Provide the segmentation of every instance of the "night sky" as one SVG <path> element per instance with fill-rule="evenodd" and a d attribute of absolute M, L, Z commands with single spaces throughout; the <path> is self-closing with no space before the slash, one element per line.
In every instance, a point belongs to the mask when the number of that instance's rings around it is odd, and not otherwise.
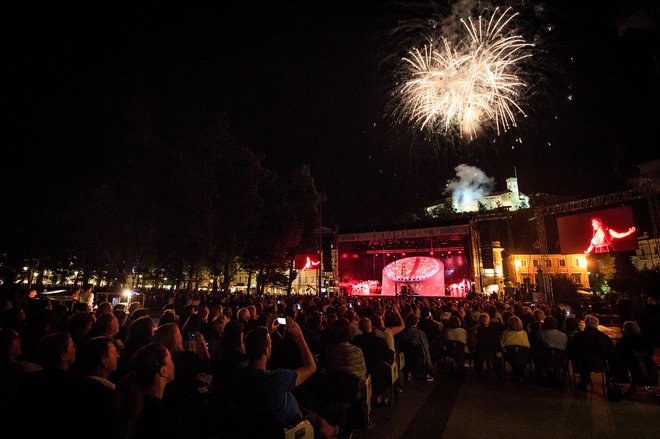
<path fill-rule="evenodd" d="M 43 201 L 64 200 L 77 188 L 110 171 L 103 163 L 131 159 L 131 149 L 122 146 L 120 132 L 137 120 L 146 119 L 156 138 L 170 135 L 174 127 L 198 127 L 222 117 L 239 144 L 264 154 L 266 166 L 286 172 L 286 166 L 309 163 L 318 190 L 327 195 L 323 210 L 324 225 L 361 226 L 389 223 L 401 213 L 416 210 L 446 196 L 442 191 L 459 163 L 476 166 L 495 179 L 496 191 L 505 190 L 505 179 L 517 172 L 520 190 L 526 194 L 542 193 L 584 197 L 626 189 L 626 179 L 636 174 L 638 164 L 658 158 L 660 71 L 658 60 L 658 2 L 612 1 L 508 2 L 520 10 L 520 33 L 535 44 L 534 55 L 526 69 L 528 84 L 520 100 L 528 116 L 519 118 L 518 127 L 499 136 L 490 131 L 471 142 L 441 135 L 425 136 L 391 116 L 390 95 L 404 42 L 395 29 L 430 12 L 426 3 L 365 0 L 323 2 L 319 1 L 221 1 L 207 8 L 146 2 L 110 2 L 100 5 L 15 5 L 5 16 L 5 82 L 9 113 L 1 171 L 6 225 L 26 215 L 45 215 Z M 629 19 L 649 16 L 656 20 Z"/>

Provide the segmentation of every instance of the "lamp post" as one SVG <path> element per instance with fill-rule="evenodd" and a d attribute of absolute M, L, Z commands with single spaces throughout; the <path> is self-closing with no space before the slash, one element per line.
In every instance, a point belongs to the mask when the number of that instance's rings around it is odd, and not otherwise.
<path fill-rule="evenodd" d="M 317 281 L 317 295 L 320 295 L 321 291 L 322 282 L 323 264 L 322 260 L 323 252 L 322 246 L 323 242 L 323 236 L 322 213 L 322 206 L 323 202 L 327 201 L 327 196 L 323 193 L 319 193 L 319 217 L 318 240 L 318 253 L 319 259 Z"/>

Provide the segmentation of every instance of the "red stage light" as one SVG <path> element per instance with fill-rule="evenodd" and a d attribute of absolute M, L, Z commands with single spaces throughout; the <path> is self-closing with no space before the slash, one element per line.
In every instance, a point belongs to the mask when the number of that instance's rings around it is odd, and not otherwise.
<path fill-rule="evenodd" d="M 356 259 L 360 256 L 357 254 L 353 254 L 352 257 L 354 259 Z"/>
<path fill-rule="evenodd" d="M 348 258 L 348 254 L 346 253 L 342 253 L 341 258 L 345 259 Z"/>

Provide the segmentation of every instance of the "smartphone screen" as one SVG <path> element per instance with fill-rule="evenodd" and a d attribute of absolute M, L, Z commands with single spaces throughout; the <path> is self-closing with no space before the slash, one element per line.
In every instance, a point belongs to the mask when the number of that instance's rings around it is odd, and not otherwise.
<path fill-rule="evenodd" d="M 278 317 L 277 320 L 278 324 L 282 325 L 286 325 L 286 318 L 282 317 Z"/>

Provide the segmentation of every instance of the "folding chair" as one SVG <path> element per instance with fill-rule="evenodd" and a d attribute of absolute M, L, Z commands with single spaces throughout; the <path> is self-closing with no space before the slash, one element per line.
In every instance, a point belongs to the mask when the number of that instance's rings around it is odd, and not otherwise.
<path fill-rule="evenodd" d="M 314 432 L 313 428 L 311 424 L 308 420 L 304 420 L 292 427 L 284 429 L 284 439 L 314 439 Z"/>
<path fill-rule="evenodd" d="M 424 357 L 424 353 L 421 346 L 410 344 L 405 344 L 401 349 L 404 354 L 405 360 L 405 366 L 400 369 L 404 372 L 407 378 L 412 381 L 419 373 L 424 379 L 429 371 L 427 371 L 426 362 Z"/>
<path fill-rule="evenodd" d="M 390 383 L 390 412 L 389 417 L 392 418 L 393 414 L 393 410 L 394 406 L 398 403 L 398 392 L 395 387 L 397 382 L 400 378 L 398 363 L 399 362 L 395 361 L 391 364 L 385 361 L 381 361 L 379 367 L 385 368 L 389 371 Z"/>
<path fill-rule="evenodd" d="M 472 360 L 466 352 L 466 343 L 455 340 L 445 341 L 445 346 L 446 358 L 451 368 L 460 376 L 465 376 L 465 365 L 468 364 L 468 378 L 471 379 L 472 367 Z"/>
<path fill-rule="evenodd" d="M 514 377 L 524 379 L 530 375 L 531 361 L 530 348 L 524 346 L 514 345 L 510 345 L 503 348 L 505 362 L 510 364 Z"/>
<path fill-rule="evenodd" d="M 539 362 L 539 366 L 538 370 L 543 370 L 547 372 L 548 378 L 555 378 L 560 377 L 562 388 L 565 384 L 565 380 L 568 375 L 572 390 L 572 383 L 568 370 L 568 359 L 565 351 L 557 348 L 550 347 L 547 343 L 543 343 L 540 347 L 540 351 L 537 360 Z M 559 382 L 552 382 L 555 380 L 550 380 L 552 385 L 559 384 Z"/>
<path fill-rule="evenodd" d="M 603 394 L 604 399 L 607 400 L 607 382 L 608 378 L 607 373 L 607 361 L 603 358 L 599 358 L 595 363 L 590 365 L 589 369 L 590 379 L 589 385 L 592 387 L 590 392 L 593 397 L 594 390 L 594 382 L 592 377 L 594 373 L 600 375 L 601 382 L 601 386 Z M 576 362 L 573 362 L 572 368 L 573 382 L 577 384 L 575 384 L 575 390 L 577 391 L 578 387 L 576 377 L 576 373 L 581 369 L 578 365 L 578 369 L 576 372 Z"/>
<path fill-rule="evenodd" d="M 373 426 L 370 425 L 371 413 L 372 387 L 371 375 L 369 375 L 364 382 L 365 395 L 363 408 L 364 414 L 364 437 L 366 438 L 368 434 L 368 430 Z"/>

